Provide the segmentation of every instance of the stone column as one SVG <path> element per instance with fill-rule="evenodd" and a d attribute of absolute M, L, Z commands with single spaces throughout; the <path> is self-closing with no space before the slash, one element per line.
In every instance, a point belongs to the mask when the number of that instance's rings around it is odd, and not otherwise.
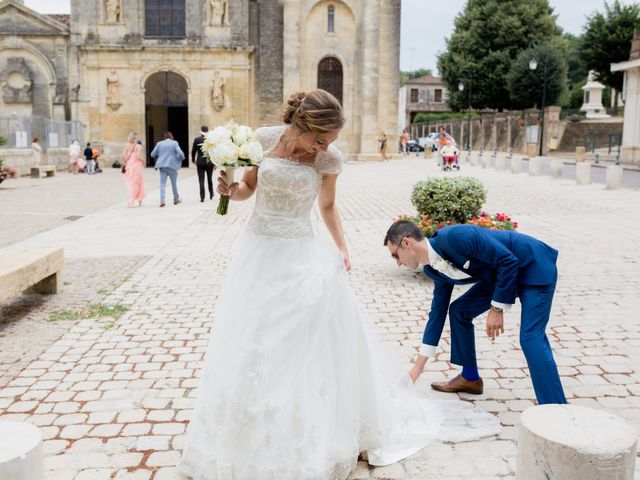
<path fill-rule="evenodd" d="M 556 178 L 561 178 L 562 176 L 564 165 L 564 160 L 560 159 L 552 159 L 550 162 L 551 177 Z"/>
<path fill-rule="evenodd" d="M 580 162 L 576 164 L 576 185 L 586 185 L 591 183 L 591 162 Z"/>
<path fill-rule="evenodd" d="M 624 72 L 623 96 L 624 98 L 624 118 L 621 160 L 624 162 L 640 164 L 640 30 L 636 30 L 632 41 L 629 61 L 611 64 L 611 72 Z"/>
<path fill-rule="evenodd" d="M 556 150 L 559 144 L 560 118 L 561 107 L 557 106 L 550 106 L 545 109 L 545 116 L 544 137 L 545 135 L 543 153 L 547 154 L 549 150 Z"/>
<path fill-rule="evenodd" d="M 623 168 L 621 165 L 608 165 L 606 169 L 606 189 L 616 189 L 621 188 L 622 184 Z"/>
<path fill-rule="evenodd" d="M 517 480 L 633 480 L 638 434 L 628 421 L 607 412 L 576 405 L 547 404 L 532 407 L 524 411 L 521 417 L 518 440 L 518 453 L 516 476 Z"/>

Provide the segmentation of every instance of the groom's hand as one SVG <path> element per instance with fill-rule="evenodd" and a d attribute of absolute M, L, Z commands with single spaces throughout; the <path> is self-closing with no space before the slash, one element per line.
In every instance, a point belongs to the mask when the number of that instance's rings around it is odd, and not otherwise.
<path fill-rule="evenodd" d="M 486 326 L 486 332 L 488 337 L 493 341 L 501 334 L 499 333 L 504 333 L 503 313 L 490 309 L 487 317 Z"/>

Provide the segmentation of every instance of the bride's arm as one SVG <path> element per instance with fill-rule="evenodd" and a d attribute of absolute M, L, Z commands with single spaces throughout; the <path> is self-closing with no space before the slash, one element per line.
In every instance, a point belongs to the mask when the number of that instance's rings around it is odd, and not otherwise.
<path fill-rule="evenodd" d="M 339 214 L 336 204 L 336 191 L 337 175 L 329 174 L 324 176 L 318 199 L 319 207 L 323 220 L 329 231 L 336 245 L 342 252 L 345 258 L 345 266 L 348 272 L 351 267 L 347 248 Z"/>
<path fill-rule="evenodd" d="M 220 195 L 229 196 L 235 201 L 241 201 L 250 198 L 256 190 L 257 182 L 257 167 L 254 167 L 246 169 L 240 182 L 235 182 L 228 186 L 225 183 L 225 171 L 220 171 L 220 175 L 218 178 L 218 183 L 217 190 Z"/>

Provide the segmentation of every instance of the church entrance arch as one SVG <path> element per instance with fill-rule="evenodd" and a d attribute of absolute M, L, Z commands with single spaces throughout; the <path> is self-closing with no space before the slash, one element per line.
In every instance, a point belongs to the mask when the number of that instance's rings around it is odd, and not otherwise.
<path fill-rule="evenodd" d="M 157 142 L 161 140 L 165 131 L 170 131 L 180 146 L 185 155 L 182 167 L 189 167 L 188 89 L 187 81 L 179 74 L 169 71 L 152 74 L 145 82 L 145 124 L 147 144 L 147 166 L 154 166 L 155 160 L 150 157 L 150 153 Z"/>

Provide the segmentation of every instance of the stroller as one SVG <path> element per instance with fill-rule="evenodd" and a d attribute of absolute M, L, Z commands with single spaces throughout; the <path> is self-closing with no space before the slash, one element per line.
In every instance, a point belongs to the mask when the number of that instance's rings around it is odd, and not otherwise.
<path fill-rule="evenodd" d="M 442 171 L 460 170 L 459 159 L 459 151 L 456 145 L 453 142 L 449 141 L 441 148 L 442 164 Z"/>

